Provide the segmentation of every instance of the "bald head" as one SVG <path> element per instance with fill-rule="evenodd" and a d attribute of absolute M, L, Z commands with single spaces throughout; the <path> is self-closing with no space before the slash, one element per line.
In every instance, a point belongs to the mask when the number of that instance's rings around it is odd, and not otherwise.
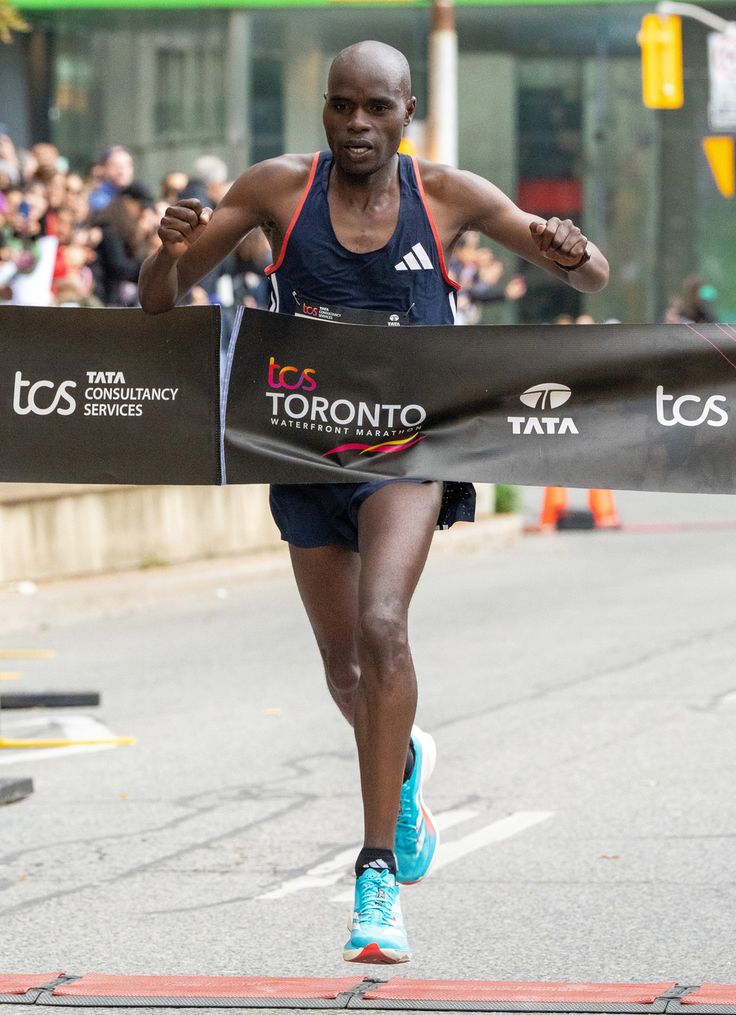
<path fill-rule="evenodd" d="M 404 55 L 392 47 L 376 41 L 365 41 L 350 46 L 339 53 L 330 66 L 323 118 L 327 139 L 338 170 L 346 178 L 365 180 L 394 161 L 404 130 L 411 123 L 416 103 L 412 96 L 409 66 Z"/>
<path fill-rule="evenodd" d="M 403 53 L 391 46 L 377 41 L 368 40 L 357 43 L 343 49 L 335 58 L 331 64 L 328 79 L 328 90 L 332 90 L 335 81 L 347 74 L 357 81 L 378 76 L 384 79 L 386 89 L 407 102 L 411 97 L 411 79 L 409 63 Z"/>

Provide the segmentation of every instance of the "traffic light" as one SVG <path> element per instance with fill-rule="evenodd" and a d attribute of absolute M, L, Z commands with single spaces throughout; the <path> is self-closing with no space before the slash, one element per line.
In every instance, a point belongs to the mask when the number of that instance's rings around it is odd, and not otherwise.
<path fill-rule="evenodd" d="M 684 103 L 682 63 L 681 17 L 672 15 L 662 16 L 655 14 L 648 14 L 643 17 L 640 33 L 636 36 L 642 52 L 642 80 L 643 102 L 646 107 L 656 109 L 669 109 L 680 108 Z"/>

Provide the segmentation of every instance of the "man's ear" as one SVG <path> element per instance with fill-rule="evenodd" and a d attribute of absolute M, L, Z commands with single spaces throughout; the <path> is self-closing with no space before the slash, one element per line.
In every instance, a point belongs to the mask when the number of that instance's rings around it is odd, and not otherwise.
<path fill-rule="evenodd" d="M 404 125 L 408 126 L 412 119 L 416 108 L 416 97 L 412 96 L 406 105 Z"/>

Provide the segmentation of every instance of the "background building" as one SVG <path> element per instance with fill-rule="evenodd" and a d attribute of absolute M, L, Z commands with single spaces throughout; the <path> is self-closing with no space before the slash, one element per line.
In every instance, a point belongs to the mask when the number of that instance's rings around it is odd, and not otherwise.
<path fill-rule="evenodd" d="M 684 22 L 685 104 L 681 110 L 655 112 L 642 107 L 637 33 L 642 15 L 655 7 L 636 3 L 464 3 L 458 0 L 460 165 L 488 177 L 532 213 L 573 217 L 604 248 L 612 263 L 611 285 L 601 294 L 584 298 L 532 269 L 527 270 L 528 295 L 498 312 L 500 318 L 542 322 L 565 310 L 634 323 L 661 320 L 669 295 L 681 289 L 684 278 L 696 274 L 716 288 L 719 317 L 736 321 L 736 203 L 719 195 L 699 145 L 707 127 L 706 27 Z M 310 151 L 322 146 L 321 109 L 327 66 L 338 49 L 361 38 L 377 38 L 403 49 L 412 64 L 418 105 L 417 142 L 427 106 L 427 57 L 430 14 L 426 3 L 396 2 L 384 6 L 315 0 L 287 3 L 254 1 L 245 7 L 189 7 L 176 4 L 84 6 L 47 0 L 29 0 L 21 6 L 34 31 L 0 49 L 0 119 L 20 146 L 52 139 L 78 170 L 86 170 L 93 155 L 110 142 L 126 144 L 135 153 L 138 176 L 155 189 L 166 170 L 190 170 L 195 158 L 206 151 L 223 156 L 234 176 L 250 163 L 284 151 Z M 723 17 L 736 19 L 736 5 L 708 5 Z"/>

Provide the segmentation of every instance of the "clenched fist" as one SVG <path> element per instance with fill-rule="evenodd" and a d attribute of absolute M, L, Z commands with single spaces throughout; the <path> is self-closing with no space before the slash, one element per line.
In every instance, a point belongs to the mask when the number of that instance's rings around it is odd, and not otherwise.
<path fill-rule="evenodd" d="M 530 223 L 530 230 L 534 241 L 543 256 L 567 270 L 572 270 L 581 267 L 591 258 L 587 248 L 588 241 L 579 228 L 569 219 L 561 220 L 553 216 L 546 223 L 537 221 Z"/>
<path fill-rule="evenodd" d="M 158 228 L 158 235 L 164 248 L 170 256 L 178 258 L 184 254 L 198 238 L 212 216 L 212 208 L 203 208 L 198 199 L 184 199 L 167 208 Z"/>

